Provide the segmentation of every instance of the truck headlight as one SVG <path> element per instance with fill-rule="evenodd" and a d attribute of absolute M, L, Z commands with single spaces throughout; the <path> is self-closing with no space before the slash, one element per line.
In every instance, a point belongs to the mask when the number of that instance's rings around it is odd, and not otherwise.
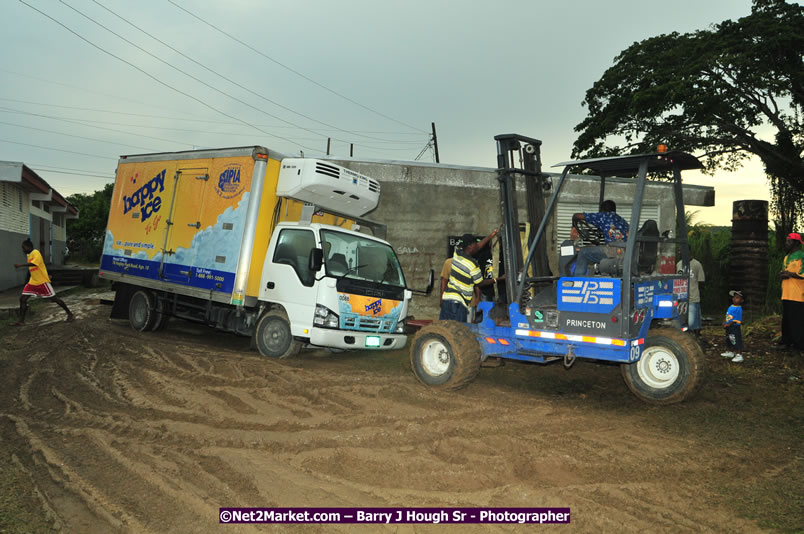
<path fill-rule="evenodd" d="M 404 319 L 400 320 L 399 320 L 396 327 L 394 331 L 394 333 L 399 334 L 404 334 L 406 328 L 407 318 Z"/>
<path fill-rule="evenodd" d="M 320 305 L 316 305 L 314 316 L 314 326 L 326 328 L 338 328 L 339 324 L 339 316 L 324 306 Z"/>

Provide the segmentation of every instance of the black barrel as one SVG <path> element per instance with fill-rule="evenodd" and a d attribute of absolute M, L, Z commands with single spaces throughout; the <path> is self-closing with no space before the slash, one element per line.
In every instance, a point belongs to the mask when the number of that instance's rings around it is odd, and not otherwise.
<path fill-rule="evenodd" d="M 732 235 L 731 241 L 730 272 L 731 289 L 739 289 L 744 293 L 746 300 L 743 306 L 744 310 L 750 313 L 759 313 L 763 306 L 767 290 L 768 274 L 768 202 L 763 200 L 742 200 L 733 202 Z"/>

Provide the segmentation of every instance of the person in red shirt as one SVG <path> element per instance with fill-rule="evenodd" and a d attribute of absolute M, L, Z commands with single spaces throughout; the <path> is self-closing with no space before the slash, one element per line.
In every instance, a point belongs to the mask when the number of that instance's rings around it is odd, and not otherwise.
<path fill-rule="evenodd" d="M 72 323 L 74 316 L 62 299 L 55 296 L 55 292 L 50 282 L 51 281 L 46 268 L 41 254 L 38 250 L 34 249 L 32 242 L 27 238 L 22 244 L 23 251 L 26 255 L 27 263 L 19 264 L 15 264 L 15 268 L 27 267 L 29 271 L 30 275 L 29 281 L 23 289 L 20 299 L 19 321 L 14 325 L 23 327 L 27 310 L 27 301 L 33 296 L 47 299 L 57 304 L 67 312 L 67 321 Z"/>

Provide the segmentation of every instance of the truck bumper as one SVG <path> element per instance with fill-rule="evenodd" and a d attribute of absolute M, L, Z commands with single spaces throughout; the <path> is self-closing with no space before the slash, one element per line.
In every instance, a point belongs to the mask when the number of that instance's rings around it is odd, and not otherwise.
<path fill-rule="evenodd" d="M 349 350 L 365 349 L 374 350 L 390 350 L 403 348 L 406 344 L 407 336 L 403 334 L 380 333 L 344 330 L 325 329 L 313 327 L 310 336 L 310 343 L 314 345 L 330 347 Z"/>

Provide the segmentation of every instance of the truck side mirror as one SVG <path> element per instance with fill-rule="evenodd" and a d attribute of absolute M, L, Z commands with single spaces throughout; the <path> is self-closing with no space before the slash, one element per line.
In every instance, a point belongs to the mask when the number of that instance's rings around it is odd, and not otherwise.
<path fill-rule="evenodd" d="M 425 295 L 425 296 L 429 295 L 432 291 L 434 284 L 434 270 L 430 269 L 428 277 L 428 282 L 427 287 L 423 290 L 409 289 L 412 293 L 420 295 Z"/>
<path fill-rule="evenodd" d="M 308 267 L 311 272 L 318 272 L 323 264 L 323 249 L 319 248 L 313 248 L 310 252 L 308 260 Z"/>

